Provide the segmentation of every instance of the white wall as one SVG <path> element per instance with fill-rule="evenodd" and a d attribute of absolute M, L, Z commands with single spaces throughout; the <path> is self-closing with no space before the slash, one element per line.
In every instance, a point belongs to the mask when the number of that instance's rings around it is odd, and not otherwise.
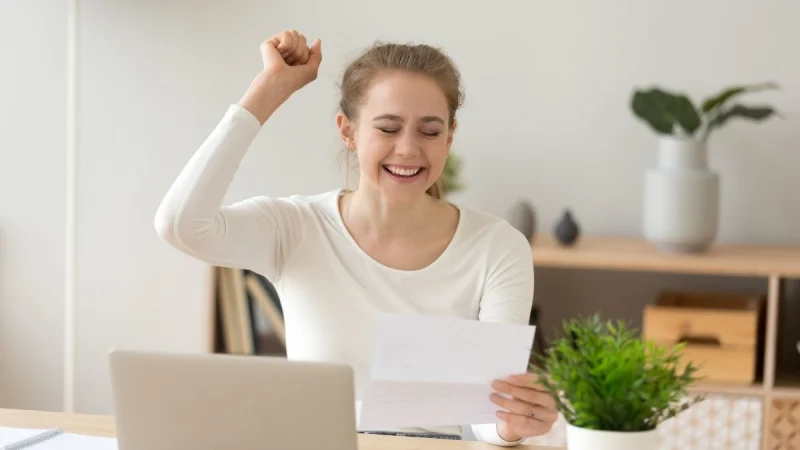
<path fill-rule="evenodd" d="M 66 125 L 65 38 L 67 11 L 64 3 L 45 0 L 0 2 L 0 406 L 20 406 L 43 409 L 56 409 L 61 407 L 62 375 L 63 298 L 65 269 L 65 151 Z"/>
<path fill-rule="evenodd" d="M 586 232 L 594 234 L 640 234 L 642 173 L 654 160 L 654 136 L 629 113 L 631 87 L 656 82 L 701 96 L 733 83 L 776 80 L 784 91 L 757 96 L 778 106 L 789 119 L 756 126 L 738 121 L 719 133 L 713 141 L 712 164 L 722 172 L 722 239 L 778 243 L 800 243 L 800 197 L 795 196 L 800 155 L 800 129 L 795 118 L 800 110 L 800 60 L 795 59 L 800 3 L 790 0 L 764 2 L 723 0 L 658 2 L 624 1 L 501 2 L 411 1 L 407 4 L 350 0 L 342 1 L 262 2 L 81 0 L 79 14 L 79 124 L 77 313 L 75 408 L 83 412 L 110 412 L 105 354 L 112 345 L 203 352 L 206 341 L 206 268 L 158 242 L 151 223 L 157 205 L 179 170 L 260 67 L 258 43 L 271 34 L 292 27 L 323 40 L 324 59 L 320 79 L 291 99 L 259 136 L 232 187 L 229 200 L 256 194 L 312 193 L 339 186 L 345 181 L 336 161 L 338 145 L 333 124 L 336 104 L 335 84 L 346 60 L 375 39 L 428 42 L 443 46 L 462 68 L 467 96 L 454 149 L 464 155 L 467 190 L 456 199 L 501 215 L 519 198 L 530 198 L 538 208 L 540 230 L 548 233 L 563 207 L 571 207 Z M 65 12 L 61 2 L 13 0 L 0 3 L 3 46 L 0 91 L 15 107 L 4 110 L 2 160 L 4 194 L 0 198 L 0 324 L 3 404 L 14 407 L 59 408 L 64 257 L 64 49 Z M 536 295 L 547 297 L 561 284 L 544 280 Z"/>

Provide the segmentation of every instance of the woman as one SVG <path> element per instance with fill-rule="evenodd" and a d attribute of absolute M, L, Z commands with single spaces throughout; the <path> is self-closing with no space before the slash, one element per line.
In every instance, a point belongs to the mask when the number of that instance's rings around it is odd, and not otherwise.
<path fill-rule="evenodd" d="M 358 161 L 361 176 L 356 191 L 337 190 L 312 196 L 256 197 L 223 207 L 223 198 L 248 147 L 270 115 L 295 92 L 316 78 L 322 57 L 319 39 L 307 47 L 306 37 L 292 29 L 261 43 L 263 66 L 237 105 L 233 105 L 177 178 L 156 214 L 156 227 L 162 239 L 186 253 L 214 265 L 254 270 L 271 280 L 279 290 L 285 317 L 288 358 L 347 363 L 354 368 L 359 399 L 368 378 L 375 315 L 381 311 L 466 317 L 484 321 L 528 323 L 533 293 L 533 267 L 528 241 L 502 219 L 441 201 L 438 184 L 456 127 L 455 113 L 461 103 L 459 73 L 446 56 L 430 46 L 375 45 L 348 67 L 342 81 L 338 126 L 343 142 Z M 504 446 L 518 445 L 524 438 L 548 432 L 557 415 L 552 398 L 533 387 L 532 376 L 522 374 L 495 382 L 493 400 L 498 406 L 498 424 L 472 425 L 478 439 Z M 427 431 L 447 436 L 459 434 L 458 426 Z"/>

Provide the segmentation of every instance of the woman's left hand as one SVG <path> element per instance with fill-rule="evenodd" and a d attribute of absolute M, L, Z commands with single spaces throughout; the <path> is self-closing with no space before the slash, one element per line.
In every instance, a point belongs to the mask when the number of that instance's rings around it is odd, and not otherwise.
<path fill-rule="evenodd" d="M 492 387 L 496 392 L 491 395 L 492 402 L 502 408 L 496 415 L 502 420 L 498 425 L 498 434 L 507 441 L 516 441 L 523 438 L 539 436 L 548 433 L 558 416 L 555 401 L 550 394 L 536 384 L 536 374 L 527 373 L 526 374 L 514 375 L 505 380 L 497 380 L 492 383 Z"/>

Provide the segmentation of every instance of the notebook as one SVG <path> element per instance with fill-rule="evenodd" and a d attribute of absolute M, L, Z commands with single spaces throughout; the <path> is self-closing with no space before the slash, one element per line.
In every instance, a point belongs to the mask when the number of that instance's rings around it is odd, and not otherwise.
<path fill-rule="evenodd" d="M 118 450 L 116 438 L 101 437 L 70 433 L 65 433 L 59 429 L 30 429 L 22 428 L 0 427 L 0 450 Z"/>

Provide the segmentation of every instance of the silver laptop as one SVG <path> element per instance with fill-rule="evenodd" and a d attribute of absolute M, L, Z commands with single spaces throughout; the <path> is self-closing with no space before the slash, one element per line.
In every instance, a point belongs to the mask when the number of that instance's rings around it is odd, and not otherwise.
<path fill-rule="evenodd" d="M 316 448 L 331 450 L 357 450 L 357 443 L 353 370 L 347 365 L 292 361 L 275 357 L 210 354 L 182 354 L 119 350 L 112 350 L 109 355 L 110 370 L 118 444 L 119 450 L 292 450 Z"/>

